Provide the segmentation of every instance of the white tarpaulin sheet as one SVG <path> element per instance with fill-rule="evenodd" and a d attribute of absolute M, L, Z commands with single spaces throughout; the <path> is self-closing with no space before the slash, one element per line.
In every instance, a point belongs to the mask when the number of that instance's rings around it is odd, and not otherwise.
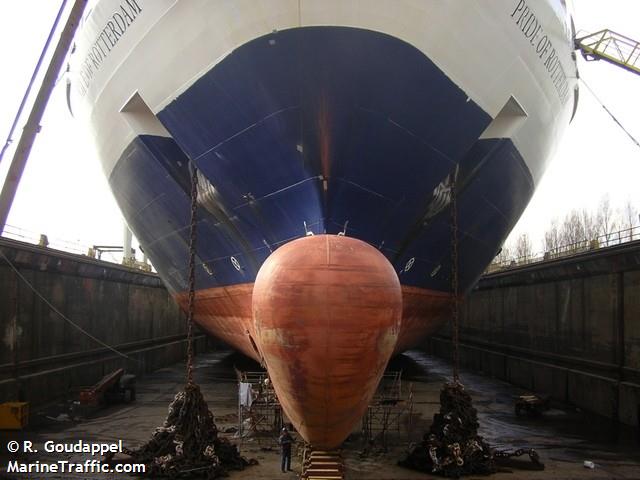
<path fill-rule="evenodd" d="M 239 392 L 240 406 L 251 407 L 252 403 L 252 388 L 250 383 L 246 383 L 240 382 L 239 385 Z"/>

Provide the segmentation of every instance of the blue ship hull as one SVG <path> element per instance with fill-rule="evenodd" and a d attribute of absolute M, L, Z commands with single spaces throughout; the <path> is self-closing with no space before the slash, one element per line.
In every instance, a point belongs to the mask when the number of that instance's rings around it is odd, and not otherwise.
<path fill-rule="evenodd" d="M 187 289 L 190 161 L 194 162 L 210 189 L 199 210 L 196 283 L 199 290 L 253 282 L 262 263 L 278 246 L 306 234 L 305 227 L 315 233 L 345 233 L 376 246 L 392 263 L 403 285 L 441 292 L 450 292 L 451 250 L 450 212 L 446 200 L 446 185 L 454 175 L 458 178 L 459 270 L 461 289 L 470 289 L 494 257 L 531 197 L 534 187 L 528 168 L 510 139 L 479 139 L 492 119 L 425 55 L 400 39 L 372 31 L 341 27 L 310 27 L 281 31 L 251 41 L 231 53 L 156 115 L 173 138 L 141 135 L 128 146 L 110 175 L 110 184 L 128 223 L 170 289 L 177 294 Z"/>

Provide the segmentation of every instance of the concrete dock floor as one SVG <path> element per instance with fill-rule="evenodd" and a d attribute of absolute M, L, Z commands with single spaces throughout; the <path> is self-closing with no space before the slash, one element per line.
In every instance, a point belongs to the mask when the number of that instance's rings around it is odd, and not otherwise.
<path fill-rule="evenodd" d="M 471 394 L 479 412 L 480 432 L 491 445 L 500 449 L 535 448 L 546 466 L 544 471 L 515 470 L 496 474 L 499 479 L 640 479 L 640 445 L 637 431 L 621 428 L 606 420 L 594 417 L 566 406 L 555 406 L 538 418 L 516 417 L 514 413 L 514 397 L 526 392 L 499 381 L 473 374 L 462 372 L 461 379 Z M 34 416 L 32 426 L 21 432 L 0 431 L 0 478 L 89 478 L 93 479 L 130 478 L 127 474 L 67 474 L 25 475 L 5 472 L 8 462 L 16 459 L 24 462 L 68 460 L 80 463 L 91 457 L 87 454 L 59 454 L 42 452 L 42 446 L 46 440 L 65 441 L 108 442 L 122 440 L 127 447 L 134 447 L 148 440 L 153 430 L 164 421 L 169 403 L 184 384 L 184 365 L 180 364 L 156 372 L 138 380 L 136 403 L 113 406 L 95 412 L 84 420 L 75 421 L 66 417 L 62 406 L 51 408 Z M 450 374 L 450 366 L 440 360 L 417 351 L 411 351 L 393 360 L 390 369 L 403 371 L 403 389 L 412 383 L 414 395 L 412 420 L 410 433 L 404 428 L 389 434 L 389 444 L 385 453 L 379 446 L 363 456 L 363 441 L 356 435 L 345 443 L 343 451 L 347 479 L 402 480 L 433 478 L 427 474 L 406 470 L 395 463 L 404 457 L 410 441 L 418 441 L 429 426 L 434 413 L 439 409 L 439 390 Z M 241 369 L 254 370 L 258 367 L 245 358 L 227 351 L 220 351 L 198 357 L 195 375 L 221 432 L 227 428 L 237 426 L 237 388 L 234 365 Z M 241 472 L 231 472 L 230 479 L 259 479 L 296 478 L 300 470 L 300 460 L 294 455 L 292 463 L 293 472 L 284 474 L 280 472 L 276 437 L 233 439 L 233 433 L 224 434 L 239 445 L 244 456 L 257 459 L 260 463 Z M 40 452 L 29 454 L 9 454 L 5 446 L 12 440 L 30 440 Z M 596 464 L 594 469 L 584 468 L 585 459 Z"/>

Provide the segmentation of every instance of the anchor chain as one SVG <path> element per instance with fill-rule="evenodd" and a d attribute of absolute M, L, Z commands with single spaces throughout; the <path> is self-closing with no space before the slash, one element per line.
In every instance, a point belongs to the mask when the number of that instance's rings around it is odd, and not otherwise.
<path fill-rule="evenodd" d="M 451 183 L 451 280 L 451 289 L 452 293 L 451 302 L 452 330 L 452 349 L 453 379 L 454 383 L 459 383 L 459 303 L 458 262 L 458 229 L 457 206 L 457 168 Z"/>
<path fill-rule="evenodd" d="M 248 460 L 241 456 L 236 446 L 230 443 L 228 439 L 218 436 L 218 431 L 212 414 L 198 385 L 193 380 L 193 332 L 195 305 L 195 263 L 197 232 L 197 215 L 198 175 L 195 166 L 192 170 L 191 197 L 191 214 L 189 252 L 188 302 L 187 323 L 187 351 L 186 384 L 184 391 L 178 392 L 169 406 L 169 412 L 163 424 L 155 429 L 149 441 L 136 449 L 124 448 L 124 452 L 138 462 L 146 465 L 145 476 L 153 478 L 163 477 L 176 478 L 197 478 L 209 480 L 227 476 L 229 470 L 241 470 L 248 466 L 257 464 L 257 460 Z M 108 462 L 112 460 L 112 455 L 104 459 Z"/>
<path fill-rule="evenodd" d="M 519 449 L 513 452 L 495 450 L 478 433 L 479 424 L 477 410 L 473 407 L 471 395 L 465 389 L 459 379 L 459 288 L 458 249 L 457 168 L 452 175 L 450 186 L 451 226 L 451 293 L 453 382 L 444 384 L 440 394 L 440 411 L 434 415 L 434 419 L 429 431 L 425 433 L 422 442 L 413 448 L 405 459 L 400 461 L 400 465 L 417 470 L 449 477 L 459 478 L 464 475 L 486 475 L 496 472 L 501 462 L 528 453 L 534 469 L 545 469 L 535 449 Z"/>
<path fill-rule="evenodd" d="M 192 170 L 191 187 L 191 209 L 190 232 L 189 255 L 188 299 L 187 330 L 187 362 L 186 371 L 187 385 L 193 385 L 193 329 L 195 305 L 195 262 L 197 234 L 197 207 L 198 185 L 198 175 L 195 165 Z"/>

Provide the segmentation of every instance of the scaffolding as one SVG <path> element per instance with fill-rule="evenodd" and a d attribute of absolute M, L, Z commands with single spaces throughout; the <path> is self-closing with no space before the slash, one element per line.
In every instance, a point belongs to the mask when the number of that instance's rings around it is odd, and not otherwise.
<path fill-rule="evenodd" d="M 384 374 L 373 397 L 362 419 L 362 431 L 365 441 L 370 445 L 377 443 L 386 449 L 389 441 L 388 434 L 393 431 L 400 437 L 404 426 L 409 439 L 411 434 L 411 422 L 413 410 L 413 386 L 409 384 L 408 393 L 403 397 L 402 371 L 391 371 Z M 283 411 L 267 372 L 243 372 L 237 371 L 238 381 L 238 429 L 237 436 L 241 438 L 251 435 L 258 438 L 267 437 L 271 439 L 276 436 L 285 423 Z"/>
<path fill-rule="evenodd" d="M 394 430 L 400 436 L 403 418 L 407 418 L 406 430 L 409 437 L 411 433 L 411 422 L 413 406 L 413 385 L 409 384 L 407 397 L 403 399 L 402 384 L 402 371 L 391 371 L 384 374 L 362 420 L 362 431 L 365 439 L 368 444 L 379 442 L 385 450 L 388 444 L 388 433 Z"/>
<path fill-rule="evenodd" d="M 283 424 L 283 418 L 282 409 L 272 384 L 266 372 L 237 372 L 238 378 L 239 399 L 238 404 L 238 436 L 242 438 L 248 435 L 263 436 L 270 436 L 277 435 Z"/>

